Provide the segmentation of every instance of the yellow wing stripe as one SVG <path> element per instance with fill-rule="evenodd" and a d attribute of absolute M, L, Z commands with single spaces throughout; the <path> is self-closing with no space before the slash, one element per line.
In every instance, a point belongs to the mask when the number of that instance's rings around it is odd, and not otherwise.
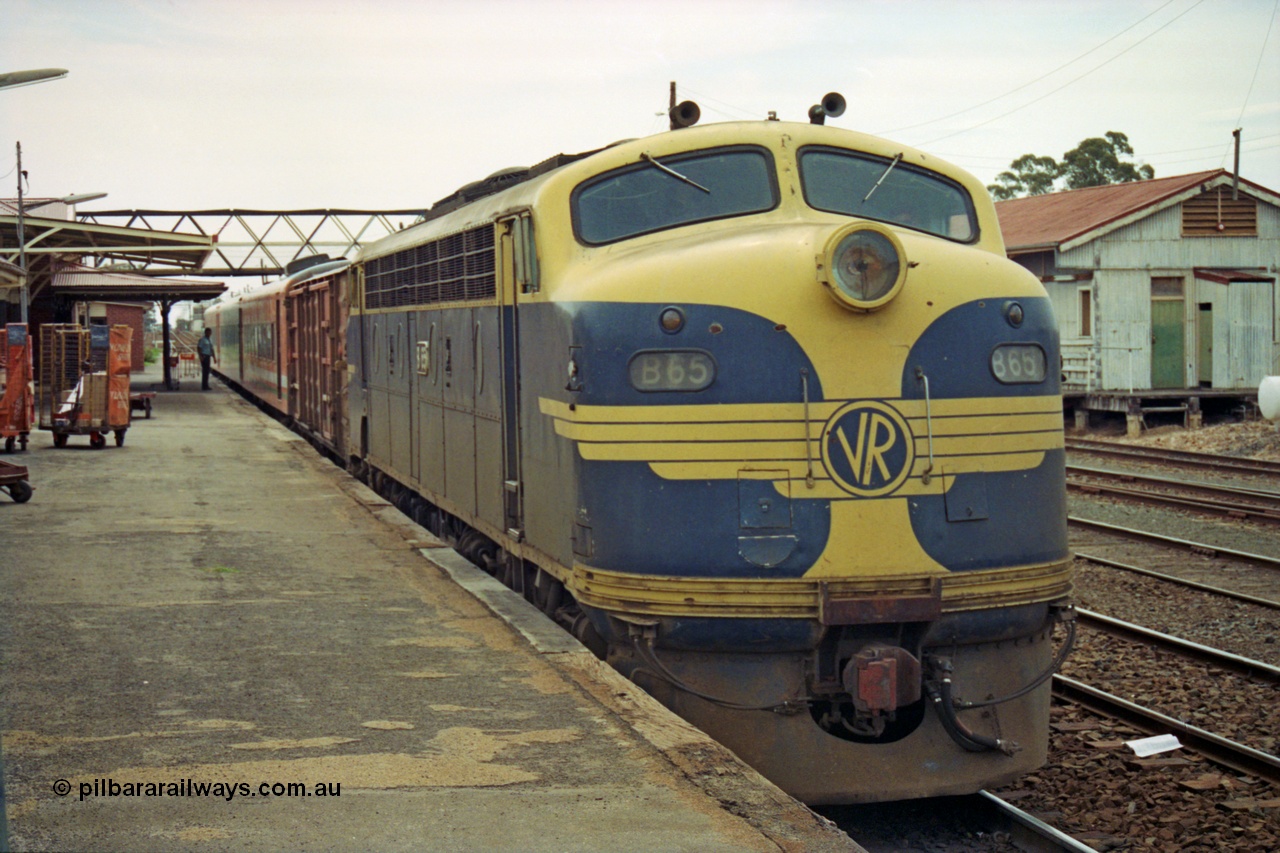
<path fill-rule="evenodd" d="M 706 578 L 638 575 L 602 570 L 577 563 L 570 581 L 575 597 L 585 604 L 613 612 L 668 616 L 735 618 L 820 618 L 822 595 L 837 599 L 887 599 L 927 594 L 940 576 L 943 613 L 1053 601 L 1071 593 L 1073 568 L 1069 560 L 1055 562 L 966 572 L 910 576 L 826 579 L 813 577 L 781 579 Z"/>
<path fill-rule="evenodd" d="M 560 420 L 582 423 L 679 423 L 683 424 L 724 422 L 803 421 L 804 404 L 800 402 L 777 403 L 705 404 L 669 406 L 597 406 L 572 404 L 548 398 L 539 398 L 539 411 Z M 1029 397 L 961 398 L 934 399 L 928 408 L 934 419 L 956 416 L 1061 413 L 1061 402 L 1058 396 L 1034 396 Z M 851 400 L 812 401 L 809 406 L 811 421 L 824 421 Z M 925 418 L 926 401 L 896 399 L 889 401 L 907 418 Z"/>
<path fill-rule="evenodd" d="M 648 463 L 658 476 L 673 480 L 737 479 L 744 470 L 767 469 L 786 474 L 775 479 L 781 492 L 790 480 L 795 497 L 842 499 L 850 496 L 827 476 L 822 461 L 821 437 L 826 423 L 846 401 L 825 401 L 809 405 L 807 432 L 803 403 L 669 406 L 574 406 L 543 398 L 539 409 L 553 418 L 557 434 L 575 442 L 583 460 Z M 908 420 L 914 439 L 915 460 L 910 477 L 894 494 L 905 496 L 943 493 L 957 474 L 1024 470 L 1040 466 L 1047 451 L 1063 448 L 1061 404 L 1058 397 L 984 398 L 934 401 L 926 412 L 924 400 L 887 401 Z M 810 486 L 810 462 L 814 479 Z"/>

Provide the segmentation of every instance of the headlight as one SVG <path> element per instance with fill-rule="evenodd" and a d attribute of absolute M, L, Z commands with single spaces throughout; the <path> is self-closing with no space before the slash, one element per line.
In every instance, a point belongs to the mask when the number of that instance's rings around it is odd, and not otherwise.
<path fill-rule="evenodd" d="M 833 234 L 819 260 L 821 281 L 841 304 L 851 309 L 869 311 L 882 307 L 900 292 L 906 277 L 907 263 L 901 243 L 892 232 L 874 225 L 860 224 Z"/>

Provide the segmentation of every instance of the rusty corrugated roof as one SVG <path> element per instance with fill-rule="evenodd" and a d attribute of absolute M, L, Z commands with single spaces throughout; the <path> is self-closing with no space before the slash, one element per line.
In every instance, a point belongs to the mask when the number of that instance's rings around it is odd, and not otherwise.
<path fill-rule="evenodd" d="M 1074 190 L 996 202 L 996 207 L 1007 251 L 1013 254 L 1031 249 L 1055 247 L 1191 189 L 1230 173 L 1219 169 L 1184 175 Z"/>

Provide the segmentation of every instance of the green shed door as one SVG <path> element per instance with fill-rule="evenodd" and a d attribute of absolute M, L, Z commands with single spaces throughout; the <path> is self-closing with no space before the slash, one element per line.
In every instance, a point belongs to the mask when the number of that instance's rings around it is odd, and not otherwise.
<path fill-rule="evenodd" d="M 1198 379 L 1200 387 L 1212 387 L 1213 369 L 1213 319 L 1211 303 L 1201 303 L 1199 307 L 1199 313 L 1197 329 L 1198 353 Z"/>
<path fill-rule="evenodd" d="M 1151 352 L 1152 388 L 1181 388 L 1185 386 L 1184 372 L 1185 352 L 1184 327 L 1184 304 L 1182 299 L 1159 298 L 1152 301 L 1152 348 Z"/>

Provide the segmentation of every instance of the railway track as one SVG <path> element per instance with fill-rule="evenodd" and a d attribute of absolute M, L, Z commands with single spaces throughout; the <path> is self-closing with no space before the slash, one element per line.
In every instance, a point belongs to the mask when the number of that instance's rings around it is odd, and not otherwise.
<path fill-rule="evenodd" d="M 1264 681 L 1280 687 L 1280 667 L 1233 654 L 1205 645 L 1196 643 L 1085 609 L 1076 608 L 1077 621 L 1095 630 L 1160 648 L 1179 655 L 1208 663 L 1243 676 Z M 1280 769 L 1280 758 L 1276 766 Z"/>
<path fill-rule="evenodd" d="M 1122 720 L 1150 734 L 1175 733 L 1182 743 L 1214 762 L 1280 786 L 1280 757 L 1208 731 L 1183 719 L 1122 698 L 1068 676 L 1056 675 L 1054 683 L 1055 695 L 1112 718 Z M 1230 673 L 1242 679 L 1276 688 L 1280 686 L 1280 667 L 1234 654 L 1090 611 L 1077 609 L 1078 622 L 1089 629 L 1177 657 L 1206 664 L 1214 670 Z M 1222 681 L 1214 673 L 1211 680 Z"/>
<path fill-rule="evenodd" d="M 1280 558 L 1237 550 L 1133 528 L 1083 518 L 1076 516 L 1068 516 L 1068 523 L 1079 528 L 1105 532 L 1117 536 L 1155 543 L 1207 557 L 1227 557 L 1240 562 L 1269 569 L 1280 570 Z"/>
<path fill-rule="evenodd" d="M 1172 506 L 1244 520 L 1252 520 L 1272 524 L 1280 524 L 1280 491 L 1217 485 L 1157 476 L 1130 473 L 1069 464 L 1066 468 L 1068 488 L 1076 491 L 1157 505 Z"/>
<path fill-rule="evenodd" d="M 1231 472 L 1268 475 L 1280 477 L 1280 462 L 1269 461 L 1144 446 L 1122 444 L 1114 442 L 1067 437 L 1065 441 L 1066 450 L 1098 456 L 1182 467 L 1209 469 L 1219 472 Z"/>
<path fill-rule="evenodd" d="M 1274 753 L 1274 703 L 1280 668 L 1086 611 L 1077 611 L 1081 629 L 1067 673 L 1054 676 L 1050 759 L 1044 768 L 997 793 L 1095 849 L 1158 853 L 1171 849 L 1271 851 L 1280 843 L 1280 759 Z M 1126 743 L 1148 735 L 1175 734 L 1182 748 L 1146 757 L 1139 756 Z"/>
<path fill-rule="evenodd" d="M 1175 732 L 1184 736 L 1184 741 L 1211 760 L 1280 785 L 1280 757 L 1233 742 L 1176 718 L 1132 703 L 1066 676 L 1055 676 L 1055 692 L 1062 697 L 1154 733 Z M 1216 671 L 1225 672 L 1246 680 L 1267 685 L 1273 690 L 1280 687 L 1280 667 L 1184 639 L 1078 607 L 1076 611 L 1078 623 L 1089 631 L 1098 632 L 1169 655 L 1204 664 Z M 1214 671 L 1208 675 L 1215 683 L 1223 681 Z M 1089 642 L 1087 633 L 1082 639 L 1082 644 Z M 1095 673 L 1104 678 L 1108 673 L 1103 671 Z"/>
<path fill-rule="evenodd" d="M 1273 785 L 1280 785 L 1280 758 L 1220 736 L 1162 713 L 1090 686 L 1067 676 L 1055 675 L 1053 682 L 1054 695 L 1060 699 L 1080 706 L 1106 717 L 1125 722 L 1148 734 L 1176 734 L 1181 743 L 1217 764 L 1266 781 Z"/>
<path fill-rule="evenodd" d="M 904 850 L 944 850 L 950 853 L 1075 853 L 1094 853 L 1094 849 L 987 790 L 972 795 L 850 806 L 822 807 L 817 809 L 870 853 L 889 853 Z"/>
<path fill-rule="evenodd" d="M 1090 563 L 1155 579 L 1160 581 L 1254 605 L 1280 610 L 1280 600 L 1252 595 L 1234 590 L 1200 582 L 1107 558 L 1093 554 L 1076 551 L 1075 556 Z"/>

